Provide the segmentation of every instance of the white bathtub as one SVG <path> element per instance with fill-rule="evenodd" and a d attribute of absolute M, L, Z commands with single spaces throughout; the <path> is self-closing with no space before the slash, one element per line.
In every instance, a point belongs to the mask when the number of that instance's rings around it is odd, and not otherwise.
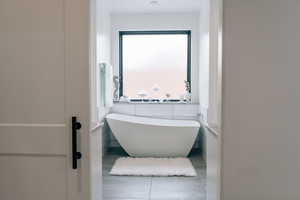
<path fill-rule="evenodd" d="M 187 156 L 191 149 L 196 139 L 200 126 L 199 122 L 191 120 L 177 120 L 161 119 L 117 114 L 112 113 L 106 116 L 107 121 L 114 135 L 120 144 L 130 156 L 137 157 L 180 157 Z"/>

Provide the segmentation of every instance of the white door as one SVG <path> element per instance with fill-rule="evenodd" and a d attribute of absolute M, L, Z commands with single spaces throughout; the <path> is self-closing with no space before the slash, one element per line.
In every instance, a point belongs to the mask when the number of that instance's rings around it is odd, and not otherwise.
<path fill-rule="evenodd" d="M 66 200 L 89 199 L 88 142 L 89 118 L 89 0 L 0 0 L 0 200 Z M 78 149 L 82 154 L 82 159 L 78 160 L 78 169 L 72 169 L 72 154 L 71 119 L 73 115 L 78 117 L 83 126 L 78 133 Z"/>

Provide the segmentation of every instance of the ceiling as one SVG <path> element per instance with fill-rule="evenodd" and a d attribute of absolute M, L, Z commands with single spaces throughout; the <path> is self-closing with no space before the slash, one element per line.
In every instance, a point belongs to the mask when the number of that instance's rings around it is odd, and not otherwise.
<path fill-rule="evenodd" d="M 200 8 L 201 0 L 105 0 L 110 3 L 111 11 L 113 13 L 165 13 L 186 12 L 196 12 L 200 10 Z"/>

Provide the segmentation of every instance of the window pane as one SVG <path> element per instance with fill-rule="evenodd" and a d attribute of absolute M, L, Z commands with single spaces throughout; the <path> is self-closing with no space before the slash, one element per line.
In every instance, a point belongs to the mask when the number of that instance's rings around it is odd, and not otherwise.
<path fill-rule="evenodd" d="M 184 82 L 187 78 L 187 52 L 188 38 L 187 34 L 156 34 L 154 35 L 123 35 L 123 95 L 132 98 L 140 98 L 139 93 L 148 93 L 147 97 L 158 98 L 165 98 L 167 93 L 171 95 L 170 98 L 175 99 L 179 99 L 180 95 L 185 94 L 185 84 Z M 158 88 L 160 89 L 157 93 L 152 88 Z"/>

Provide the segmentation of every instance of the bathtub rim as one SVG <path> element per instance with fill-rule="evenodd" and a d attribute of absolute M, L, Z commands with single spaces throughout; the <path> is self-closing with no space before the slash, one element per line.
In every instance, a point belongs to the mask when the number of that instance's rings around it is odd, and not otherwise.
<path fill-rule="evenodd" d="M 114 120 L 121 121 L 129 123 L 145 125 L 154 126 L 174 127 L 182 128 L 186 127 L 193 128 L 200 128 L 201 126 L 200 122 L 196 120 L 192 120 L 168 119 L 154 117 L 142 116 L 124 114 L 116 113 L 110 113 L 105 116 L 105 120 L 111 119 L 109 120 Z"/>

